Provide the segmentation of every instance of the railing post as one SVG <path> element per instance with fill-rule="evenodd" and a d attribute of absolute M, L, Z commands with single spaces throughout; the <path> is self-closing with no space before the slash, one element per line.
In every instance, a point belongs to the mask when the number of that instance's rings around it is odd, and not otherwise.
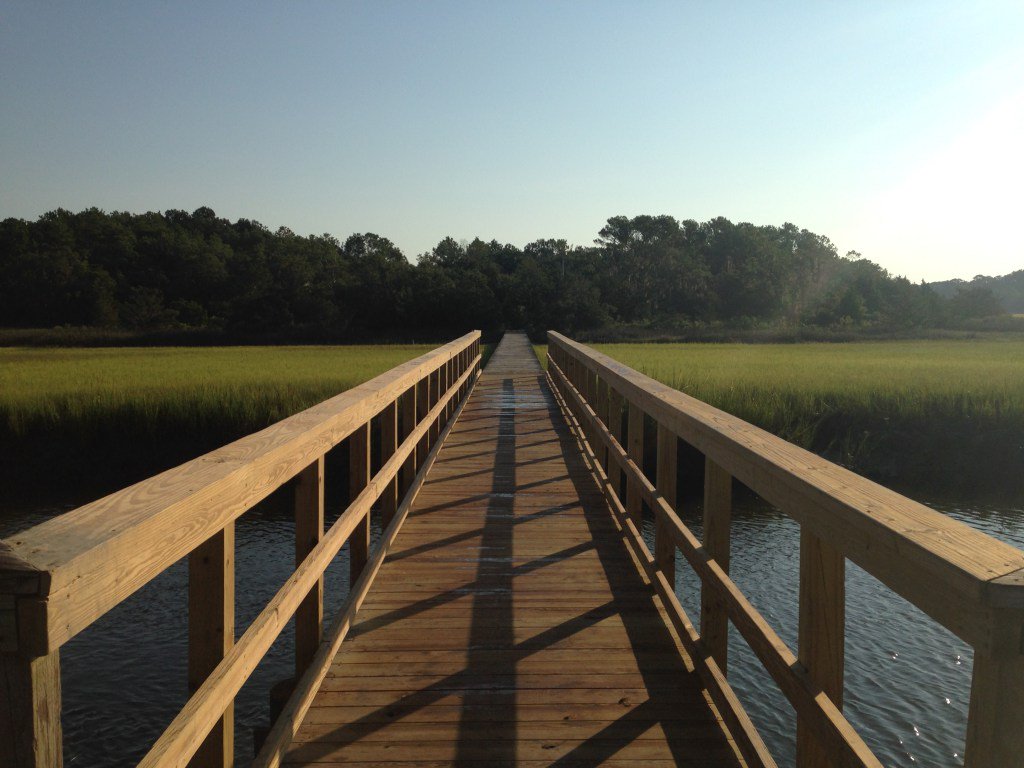
<path fill-rule="evenodd" d="M 416 384 L 416 394 L 415 403 L 416 417 L 415 422 L 418 426 L 425 418 L 429 410 L 430 388 L 430 375 L 428 374 Z M 416 449 L 416 465 L 417 469 L 422 466 L 429 451 L 430 434 L 426 433 L 421 437 Z"/>
<path fill-rule="evenodd" d="M 189 621 L 188 688 L 191 695 L 199 688 L 234 645 L 235 583 L 235 522 L 230 522 L 218 533 L 212 536 L 189 555 Z M 221 718 L 211 731 L 190 762 L 195 768 L 226 768 L 233 765 L 234 749 L 234 702 L 230 701 L 227 705 Z"/>
<path fill-rule="evenodd" d="M 355 430 L 349 438 L 349 471 L 350 475 L 349 492 L 350 504 L 367 486 L 370 479 L 370 424 L 366 422 Z M 368 559 L 370 540 L 370 510 L 366 514 L 353 530 L 349 538 L 350 554 L 350 590 L 362 572 Z"/>
<path fill-rule="evenodd" d="M 298 475 L 294 495 L 295 541 L 295 562 L 297 568 L 324 536 L 324 459 L 322 455 Z M 323 577 L 321 577 L 296 609 L 295 618 L 295 676 L 297 681 L 307 669 L 321 643 L 323 624 Z"/>
<path fill-rule="evenodd" d="M 403 443 L 414 430 L 417 422 L 417 386 L 413 385 L 404 394 L 401 399 L 402 441 Z M 410 487 L 417 472 L 417 449 L 413 449 L 409 454 L 402 468 L 402 475 L 401 496 L 404 497 Z"/>
<path fill-rule="evenodd" d="M 1024 751 L 1024 610 L 999 610 L 993 617 L 996 627 L 993 649 L 977 649 L 975 653 L 966 739 L 965 768 L 999 768 L 1003 766 L 1019 765 Z"/>
<path fill-rule="evenodd" d="M 628 406 L 627 441 L 627 452 L 629 457 L 643 473 L 644 443 L 644 414 L 641 408 L 630 401 Z M 642 500 L 641 491 L 637 484 L 630 479 L 627 483 L 627 490 L 626 511 L 640 530 L 642 520 Z"/>
<path fill-rule="evenodd" d="M 397 449 L 398 431 L 398 405 L 397 400 L 391 402 L 381 413 L 380 422 L 381 426 L 380 465 L 383 466 L 393 455 Z M 395 476 L 383 490 L 380 498 L 382 527 L 388 527 L 397 510 L 398 496 L 398 477 L 397 472 Z"/>
<path fill-rule="evenodd" d="M 428 405 L 427 412 L 433 409 L 440 399 L 440 369 L 436 369 L 427 377 L 430 383 Z M 430 424 L 428 431 L 429 435 L 428 447 L 428 451 L 433 448 L 435 444 L 440 431 L 439 426 L 439 417 Z"/>
<path fill-rule="evenodd" d="M 612 387 L 609 387 L 608 425 L 610 433 L 620 446 L 624 446 L 622 431 L 622 420 L 623 398 L 621 394 Z M 612 461 L 609 455 L 609 479 L 618 498 L 623 501 L 622 481 L 623 473 L 619 461 Z"/>
<path fill-rule="evenodd" d="M 838 709 L 842 710 L 844 671 L 845 616 L 845 559 L 842 554 L 806 529 L 801 528 L 800 553 L 798 660 L 808 671 L 811 678 L 831 700 Z M 835 764 L 817 742 L 806 726 L 798 716 L 797 729 L 797 768 L 826 768 Z"/>
<path fill-rule="evenodd" d="M 659 493 L 671 508 L 678 513 L 677 502 L 677 454 L 678 440 L 676 434 L 659 422 L 657 428 L 657 457 L 656 486 Z M 675 590 L 675 563 L 676 545 L 668 525 L 660 511 L 655 508 L 655 563 L 657 568 L 661 570 L 669 584 Z"/>
<path fill-rule="evenodd" d="M 596 396 L 595 411 L 599 420 L 605 427 L 609 427 L 609 385 L 603 378 L 597 377 L 595 390 Z M 601 464 L 607 475 L 609 468 L 610 456 L 609 451 L 604 442 L 598 437 L 596 446 Z"/>
<path fill-rule="evenodd" d="M 730 546 L 732 503 L 732 476 L 707 456 L 705 463 L 703 530 L 703 546 L 708 555 L 728 574 L 730 565 Z M 702 583 L 700 634 L 705 645 L 724 675 L 727 670 L 728 648 L 728 617 L 725 605 L 714 589 Z"/>
<path fill-rule="evenodd" d="M 59 649 L 48 654 L 35 657 L 19 652 L 0 652 L 0 753 L 4 758 L 3 765 L 13 768 L 49 768 L 62 766 L 61 697 Z M 13 619 L 15 598 L 10 596 L 10 613 Z M 13 633 L 16 628 L 4 626 L 4 634 Z M 0 608 L 8 607 L 0 602 Z M 4 595 L 0 601 L 9 599 Z"/>

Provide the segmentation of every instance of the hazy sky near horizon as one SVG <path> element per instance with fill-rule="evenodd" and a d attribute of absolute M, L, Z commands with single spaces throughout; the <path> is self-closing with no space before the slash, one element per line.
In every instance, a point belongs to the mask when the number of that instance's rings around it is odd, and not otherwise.
<path fill-rule="evenodd" d="M 796 223 L 915 281 L 1002 274 L 1024 267 L 1024 185 L 1024 4 L 1020 0 L 815 2 L 509 2 L 376 2 L 372 3 L 8 2 L 0 10 L 0 216 L 32 219 L 53 208 L 141 211 L 209 207 L 228 219 L 249 218 L 304 234 L 374 232 L 392 239 L 412 259 L 447 235 L 523 244 L 545 236 L 589 245 L 608 216 L 658 214 L 703 220 L 719 215 L 760 224 Z"/>

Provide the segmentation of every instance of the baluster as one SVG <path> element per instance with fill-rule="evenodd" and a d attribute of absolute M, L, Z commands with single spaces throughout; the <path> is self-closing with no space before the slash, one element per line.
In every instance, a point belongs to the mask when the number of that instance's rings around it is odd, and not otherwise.
<path fill-rule="evenodd" d="M 234 522 L 230 522 L 218 533 L 212 536 L 189 554 L 188 564 L 189 575 L 188 686 L 191 695 L 199 688 L 234 645 L 235 581 L 234 565 L 235 549 L 235 533 Z M 208 735 L 191 760 L 190 765 L 203 768 L 220 768 L 233 765 L 234 749 L 234 700 L 227 705 L 221 718 Z"/>
<path fill-rule="evenodd" d="M 703 546 L 709 557 L 715 560 L 725 573 L 729 573 L 732 506 L 732 476 L 708 457 L 705 462 L 703 530 Z M 714 589 L 702 583 L 700 632 L 703 642 L 723 673 L 727 672 L 728 648 L 728 615 L 724 604 Z"/>
<path fill-rule="evenodd" d="M 42 634 L 40 624 L 37 632 L 25 624 L 30 620 L 23 610 L 15 621 L 16 599 L 12 596 L 2 596 L 0 600 L 0 609 L 11 618 L 0 627 L 0 697 L 0 753 L 4 758 L 3 764 L 12 768 L 49 768 L 62 766 L 61 691 L 59 649 L 39 657 L 15 648 L 33 635 Z"/>
<path fill-rule="evenodd" d="M 997 768 L 1019 764 L 1024 753 L 1024 645 L 1024 611 L 1004 609 L 993 612 L 994 630 L 992 648 L 976 648 L 974 662 L 966 740 L 965 763 L 966 768 Z"/>
<path fill-rule="evenodd" d="M 620 446 L 624 446 L 622 423 L 623 397 L 614 387 L 609 387 L 609 401 L 608 412 L 610 432 Z M 619 461 L 613 461 L 609 456 L 609 478 L 615 493 L 621 502 L 623 498 L 622 482 L 623 474 Z"/>
<path fill-rule="evenodd" d="M 294 494 L 295 546 L 295 563 L 297 568 L 324 536 L 324 460 L 322 456 L 298 474 Z M 306 671 L 321 642 L 323 625 L 323 576 L 317 582 L 300 604 L 295 614 L 295 663 L 296 681 Z"/>
<path fill-rule="evenodd" d="M 349 469 L 350 473 L 349 494 L 350 505 L 369 483 L 370 477 L 370 424 L 366 422 L 355 430 L 349 438 Z M 369 509 L 366 514 L 353 530 L 349 538 L 350 554 L 350 589 L 361 574 L 366 564 L 369 552 L 371 522 Z"/>
<path fill-rule="evenodd" d="M 415 408 L 416 410 L 416 424 L 417 426 L 424 420 L 429 409 L 428 406 L 430 395 L 430 376 L 427 375 L 417 383 L 416 388 Z M 416 449 L 416 463 L 417 469 L 422 466 L 429 451 L 429 434 L 424 434 L 420 439 Z"/>
<path fill-rule="evenodd" d="M 845 618 L 845 559 L 838 551 L 805 529 L 801 527 L 800 550 L 799 615 L 799 641 L 798 660 L 808 671 L 811 678 L 833 702 L 838 709 L 842 710 L 844 668 Z M 798 716 L 797 731 L 797 768 L 826 768 L 834 764 Z"/>
<path fill-rule="evenodd" d="M 416 411 L 417 405 L 417 386 L 413 385 L 404 394 L 401 400 L 402 426 L 402 440 L 403 444 L 416 427 L 417 421 Z M 409 453 L 402 470 L 402 483 L 400 495 L 404 498 L 410 487 L 417 472 L 417 448 Z"/>
<path fill-rule="evenodd" d="M 382 467 L 394 454 L 397 448 L 398 428 L 398 401 L 392 401 L 382 412 L 380 417 L 381 427 L 380 463 Z M 393 518 L 397 509 L 398 491 L 398 477 L 397 473 L 381 492 L 381 525 L 386 528 Z"/>
<path fill-rule="evenodd" d="M 602 378 L 597 378 L 595 387 L 596 397 L 595 411 L 600 423 L 607 427 L 609 426 L 609 398 L 608 394 L 609 388 L 607 382 Z M 597 442 L 595 447 L 602 466 L 607 475 L 609 467 L 609 452 L 604 441 L 599 435 L 595 435 Z"/>
<path fill-rule="evenodd" d="M 644 444 L 644 414 L 640 407 L 630 401 L 628 407 L 627 436 L 627 454 L 643 474 Z M 640 530 L 642 525 L 642 497 L 639 485 L 630 478 L 627 478 L 627 496 L 626 511 Z"/>
<path fill-rule="evenodd" d="M 657 456 L 656 485 L 659 493 L 673 510 L 678 513 L 677 500 L 677 456 L 678 440 L 676 434 L 659 422 L 657 428 Z M 675 564 L 676 544 L 664 515 L 656 508 L 655 513 L 656 524 L 655 535 L 655 563 L 657 568 L 662 571 L 674 592 L 675 586 Z"/>

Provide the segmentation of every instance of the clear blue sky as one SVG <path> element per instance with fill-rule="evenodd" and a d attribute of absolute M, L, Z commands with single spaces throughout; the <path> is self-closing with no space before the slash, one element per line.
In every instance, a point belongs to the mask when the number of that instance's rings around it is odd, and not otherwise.
<path fill-rule="evenodd" d="M 447 235 L 524 244 L 541 236 L 589 244 L 608 216 L 644 213 L 777 224 L 791 220 L 914 280 L 1000 274 L 1024 267 L 1024 147 L 1024 2 L 923 2 L 513 2 L 507 2 L 239 3 L 4 3 L 0 14 L 0 215 L 33 218 L 54 207 L 139 211 L 210 206 L 221 216 L 255 218 L 273 229 L 284 224 L 302 234 L 371 231 L 391 238 L 412 258 Z"/>

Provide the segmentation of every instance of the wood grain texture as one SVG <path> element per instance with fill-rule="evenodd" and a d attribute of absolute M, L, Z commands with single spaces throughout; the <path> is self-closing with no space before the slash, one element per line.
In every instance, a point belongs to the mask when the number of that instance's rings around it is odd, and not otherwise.
<path fill-rule="evenodd" d="M 703 546 L 709 557 L 717 562 L 724 573 L 729 574 L 732 501 L 732 476 L 710 459 L 705 462 L 703 532 Z M 700 633 L 704 643 L 724 675 L 727 673 L 728 647 L 728 613 L 717 591 L 707 585 L 702 584 Z"/>
<path fill-rule="evenodd" d="M 713 407 L 654 380 L 598 352 L 551 331 L 548 343 L 583 367 L 594 370 L 619 390 L 631 405 L 636 404 L 771 503 L 979 650 L 990 649 L 999 630 L 993 622 L 993 609 L 1003 604 L 1024 603 L 1024 583 L 1011 598 L 1012 586 L 994 591 L 988 584 L 1024 568 L 1024 552 L 883 487 Z"/>
<path fill-rule="evenodd" d="M 189 615 L 188 686 L 190 695 L 197 691 L 232 649 L 234 642 L 235 594 L 235 527 L 232 521 L 219 533 L 210 538 L 189 555 Z M 232 765 L 234 754 L 234 698 L 224 702 L 222 714 L 208 734 L 190 762 L 191 768 L 224 768 Z"/>
<path fill-rule="evenodd" d="M 47 622 L 41 646 L 30 650 L 38 655 L 54 650 L 189 552 L 350 435 L 426 374 L 479 339 L 479 332 L 474 332 L 245 438 L 18 534 L 3 542 L 7 551 L 32 568 L 47 574 L 39 588 L 46 597 Z"/>
<path fill-rule="evenodd" d="M 349 439 L 349 496 L 350 502 L 358 497 L 369 484 L 371 476 L 371 466 L 370 461 L 371 441 L 370 424 L 365 424 L 353 432 Z M 354 583 L 359 577 L 367 561 L 370 543 L 370 511 L 358 521 L 349 539 L 350 555 L 350 583 Z"/>
<path fill-rule="evenodd" d="M 0 763 L 7 768 L 59 768 L 63 765 L 61 715 L 60 663 L 58 651 L 42 657 L 32 657 L 16 653 L 0 653 Z"/>
<path fill-rule="evenodd" d="M 799 631 L 798 659 L 807 671 L 811 679 L 834 704 L 841 711 L 843 700 L 845 631 L 845 560 L 841 554 L 806 530 L 802 530 L 800 540 Z M 797 768 L 828 768 L 834 764 L 823 745 L 819 744 L 798 716 L 797 731 Z"/>
<path fill-rule="evenodd" d="M 506 334 L 444 443 L 349 630 L 281 760 L 282 764 L 415 762 L 419 765 L 528 762 L 594 764 L 622 758 L 664 764 L 743 765 L 671 627 L 650 583 L 625 546 L 602 493 L 557 408 L 525 336 Z"/>
<path fill-rule="evenodd" d="M 324 458 L 320 457 L 297 476 L 294 497 L 295 541 L 295 566 L 299 566 L 322 540 L 324 533 Z M 321 576 L 296 610 L 295 619 L 295 666 L 296 678 L 301 676 L 310 663 L 322 640 L 323 614 L 323 577 Z"/>

